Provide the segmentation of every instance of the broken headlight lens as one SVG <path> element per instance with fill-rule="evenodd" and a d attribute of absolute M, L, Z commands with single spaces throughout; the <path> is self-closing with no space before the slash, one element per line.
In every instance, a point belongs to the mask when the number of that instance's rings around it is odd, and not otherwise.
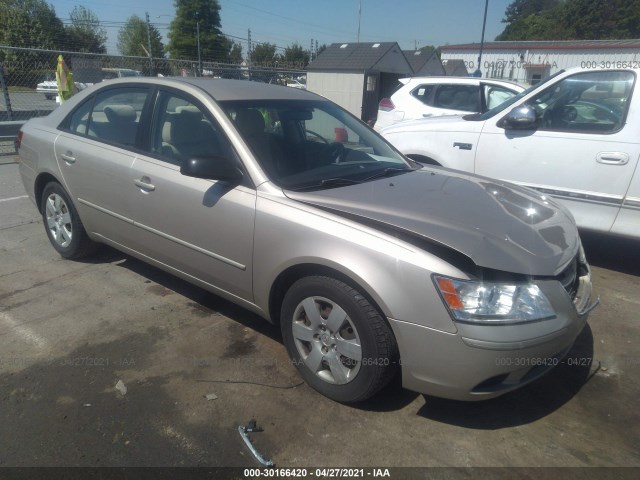
<path fill-rule="evenodd" d="M 444 302 L 454 319 L 461 322 L 484 324 L 510 324 L 527 322 L 546 319 L 555 317 L 555 312 L 544 294 L 536 284 L 508 284 L 462 280 L 434 275 L 435 284 Z"/>

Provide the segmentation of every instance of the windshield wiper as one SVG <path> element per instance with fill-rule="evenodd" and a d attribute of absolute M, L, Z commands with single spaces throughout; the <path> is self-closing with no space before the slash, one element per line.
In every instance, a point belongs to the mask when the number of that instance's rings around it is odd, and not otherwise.
<path fill-rule="evenodd" d="M 413 169 L 404 168 L 398 167 L 388 167 L 362 180 L 364 182 L 379 178 L 390 176 L 397 173 L 404 172 L 413 171 Z"/>
<path fill-rule="evenodd" d="M 348 178 L 338 177 L 330 178 L 324 179 L 319 182 L 304 185 L 293 188 L 290 190 L 298 191 L 312 189 L 329 187 L 340 186 L 352 185 L 362 183 L 362 181 Z"/>

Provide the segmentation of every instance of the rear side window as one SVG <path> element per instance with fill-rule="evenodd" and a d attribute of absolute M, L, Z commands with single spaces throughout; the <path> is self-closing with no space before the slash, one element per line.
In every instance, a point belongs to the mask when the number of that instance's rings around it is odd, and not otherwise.
<path fill-rule="evenodd" d="M 436 91 L 433 106 L 440 108 L 472 112 L 476 112 L 480 111 L 480 107 L 479 86 L 469 85 L 440 85 Z"/>
<path fill-rule="evenodd" d="M 411 95 L 425 104 L 430 104 L 429 101 L 432 91 L 433 93 L 434 85 L 421 85 L 411 91 Z"/>
<path fill-rule="evenodd" d="M 96 139 L 125 146 L 131 146 L 135 145 L 141 114 L 149 93 L 147 88 L 131 87 L 125 87 L 105 90 L 96 95 L 89 121 L 86 135 Z M 76 113 L 84 108 L 82 106 Z"/>
<path fill-rule="evenodd" d="M 69 126 L 69 131 L 83 135 L 87 134 L 88 125 L 92 106 L 93 104 L 92 98 L 78 108 L 72 115 L 70 119 Z"/>
<path fill-rule="evenodd" d="M 122 87 L 104 90 L 89 98 L 77 108 L 60 125 L 61 129 L 80 135 L 126 147 L 135 146 L 143 108 L 149 95 L 149 89 L 145 87 Z"/>

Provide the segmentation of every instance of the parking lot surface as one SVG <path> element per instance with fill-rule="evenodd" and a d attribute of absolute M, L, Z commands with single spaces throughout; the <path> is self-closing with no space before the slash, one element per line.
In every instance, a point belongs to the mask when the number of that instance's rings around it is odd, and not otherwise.
<path fill-rule="evenodd" d="M 237 427 L 254 418 L 265 431 L 251 435 L 259 451 L 280 466 L 302 467 L 317 466 L 575 466 L 640 466 L 640 416 L 637 405 L 640 392 L 640 253 L 639 243 L 585 234 L 584 243 L 593 268 L 594 286 L 602 301 L 565 361 L 540 380 L 516 392 L 486 402 L 466 403 L 439 399 L 405 391 L 397 381 L 372 400 L 355 406 L 341 405 L 319 395 L 303 383 L 286 355 L 278 328 L 236 306 L 124 254 L 105 247 L 97 256 L 81 262 L 63 260 L 50 246 L 36 208 L 25 195 L 15 163 L 0 164 L 0 424 L 0 466 L 259 466 L 240 438 Z"/>

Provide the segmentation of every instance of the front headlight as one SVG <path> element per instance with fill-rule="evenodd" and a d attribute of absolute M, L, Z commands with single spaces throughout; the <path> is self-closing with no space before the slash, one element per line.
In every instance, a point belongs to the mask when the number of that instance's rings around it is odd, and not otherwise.
<path fill-rule="evenodd" d="M 509 284 L 463 280 L 434 275 L 435 284 L 444 302 L 454 319 L 458 322 L 500 325 L 536 321 L 555 317 L 555 313 L 549 301 L 537 285 L 531 284 Z"/>

